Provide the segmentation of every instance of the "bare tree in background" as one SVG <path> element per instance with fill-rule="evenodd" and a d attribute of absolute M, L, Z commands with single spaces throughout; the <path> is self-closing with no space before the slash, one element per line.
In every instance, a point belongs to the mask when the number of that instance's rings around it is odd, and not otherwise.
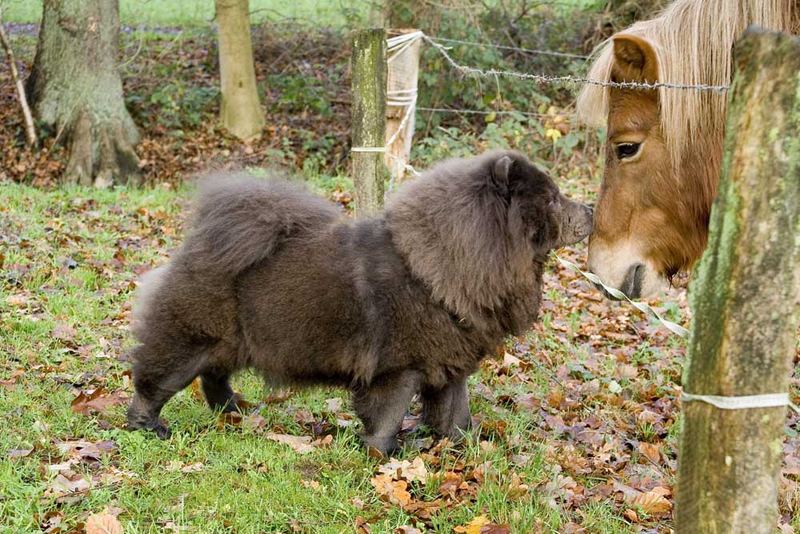
<path fill-rule="evenodd" d="M 138 161 L 134 148 L 139 138 L 138 131 L 124 103 L 122 85 L 118 67 L 119 41 L 119 0 L 45 0 L 36 54 L 28 85 L 34 115 L 67 148 L 68 158 L 62 182 L 103 187 L 115 184 L 138 184 L 140 180 Z"/>
<path fill-rule="evenodd" d="M 249 16 L 249 0 L 216 0 L 216 16 L 219 28 L 219 50 L 222 100 L 220 118 L 224 127 L 241 140 L 259 136 L 264 124 L 264 116 L 261 109 L 257 90 L 253 57 Z"/>

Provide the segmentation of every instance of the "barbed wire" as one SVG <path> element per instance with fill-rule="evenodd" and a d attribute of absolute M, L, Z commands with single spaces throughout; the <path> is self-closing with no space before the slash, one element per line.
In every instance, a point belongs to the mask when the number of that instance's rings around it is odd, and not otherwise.
<path fill-rule="evenodd" d="M 514 51 L 532 54 L 559 57 L 587 60 L 589 56 L 571 53 L 537 49 L 533 49 L 503 45 L 492 43 L 484 43 L 434 36 L 428 36 L 429 39 L 441 43 L 451 43 L 484 48 L 491 48 Z"/>
<path fill-rule="evenodd" d="M 487 110 L 461 109 L 455 108 L 439 108 L 417 107 L 417 111 L 436 113 L 436 112 L 462 114 L 493 115 L 520 115 L 541 118 L 553 118 L 553 115 L 543 113 L 529 112 L 514 110 L 495 110 L 497 111 Z"/>
<path fill-rule="evenodd" d="M 465 74 L 486 77 L 508 77 L 534 81 L 541 84 L 556 83 L 575 85 L 581 85 L 585 84 L 606 87 L 640 90 L 652 90 L 664 88 L 669 89 L 706 91 L 710 92 L 723 93 L 729 89 L 729 85 L 688 84 L 667 82 L 648 83 L 644 82 L 618 82 L 599 80 L 569 75 L 563 76 L 555 76 L 542 74 L 524 73 L 516 71 L 506 71 L 495 69 L 484 69 L 463 65 L 454 60 L 448 52 L 447 48 L 427 35 L 421 37 L 437 50 L 453 68 Z"/>

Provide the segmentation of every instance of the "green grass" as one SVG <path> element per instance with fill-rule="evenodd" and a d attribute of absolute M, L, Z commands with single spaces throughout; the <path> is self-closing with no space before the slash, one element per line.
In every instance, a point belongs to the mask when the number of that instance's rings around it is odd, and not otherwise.
<path fill-rule="evenodd" d="M 278 0 L 250 0 L 249 5 L 254 21 L 296 19 L 327 27 L 341 27 L 354 18 L 362 17 L 369 10 L 370 2 L 363 0 L 340 0 L 336 1 L 298 0 L 290 2 Z M 125 25 L 174 26 L 208 25 L 214 16 L 214 0 L 120 0 L 120 21 Z M 41 19 L 42 7 L 42 0 L 0 0 L 5 21 L 23 23 L 36 23 Z"/>
<path fill-rule="evenodd" d="M 278 0 L 249 0 L 250 10 L 254 21 L 294 19 L 326 27 L 354 26 L 354 22 L 362 22 L 375 2 L 371 0 L 297 0 L 290 2 Z M 149 26 L 181 26 L 206 25 L 214 18 L 214 0 L 120 0 L 120 15 L 122 23 L 129 25 L 143 24 Z M 36 23 L 41 19 L 42 7 L 42 0 L 0 0 L 4 15 L 3 19 L 10 22 L 25 23 Z M 602 4 L 599 0 L 563 0 L 554 4 L 556 8 L 567 10 L 576 7 L 583 9 L 599 9 Z M 494 3 L 490 0 L 487 5 Z"/>
<path fill-rule="evenodd" d="M 172 191 L 161 188 L 139 191 L 74 188 L 44 191 L 20 185 L 0 185 L 0 245 L 4 263 L 0 294 L 0 380 L 9 380 L 17 369 L 25 370 L 12 387 L 0 385 L 0 413 L 4 413 L 4 432 L 0 432 L 0 532 L 31 532 L 47 514 L 61 513 L 67 530 L 107 507 L 117 507 L 126 532 L 160 532 L 171 525 L 200 532 L 351 532 L 359 516 L 368 519 L 373 532 L 390 532 L 415 520 L 400 508 L 383 504 L 369 482 L 379 462 L 367 456 L 357 438 L 357 426 L 337 430 L 331 445 L 303 456 L 263 437 L 263 431 L 218 426 L 216 416 L 187 389 L 166 405 L 163 417 L 172 425 L 173 437 L 163 442 L 146 433 L 124 431 L 124 406 L 116 406 L 97 416 L 74 414 L 69 405 L 78 391 L 98 387 L 131 393 L 126 363 L 118 360 L 132 344 L 126 328 L 135 273 L 162 262 L 181 237 L 180 214 L 185 206 L 187 190 Z M 530 491 L 521 497 L 509 498 L 507 485 L 514 474 L 533 489 L 554 477 L 553 465 L 544 459 L 544 444 L 526 437 L 539 421 L 523 411 L 502 408 L 479 395 L 472 395 L 472 410 L 480 417 L 506 425 L 505 437 L 470 435 L 465 444 L 440 455 L 442 466 L 427 465 L 435 478 L 425 486 L 414 488 L 415 499 L 432 500 L 438 496 L 436 477 L 459 463 L 491 465 L 497 475 L 479 485 L 474 498 L 435 513 L 429 525 L 431 531 L 448 532 L 482 514 L 496 522 L 510 524 L 514 533 L 543 529 L 555 531 L 575 517 L 553 505 L 544 491 Z M 49 466 L 68 460 L 57 448 L 59 442 L 77 439 L 116 442 L 117 450 L 97 464 L 80 463 L 73 469 L 97 480 L 86 494 L 63 502 L 47 493 L 56 475 Z M 318 421 L 328 417 L 325 400 L 334 397 L 346 399 L 344 390 L 311 389 L 260 409 L 269 430 L 303 436 L 311 431 L 294 420 L 297 409 L 307 409 Z M 495 383 L 494 374 L 485 370 L 473 378 L 471 387 L 489 383 L 496 395 L 527 393 L 546 395 L 547 377 L 534 369 L 526 383 Z M 584 523 L 594 532 L 631 532 L 610 505 L 599 501 L 581 511 Z M 265 397 L 265 390 L 256 376 L 244 374 L 236 379 L 235 387 L 253 402 Z M 75 328 L 68 340 L 53 335 L 60 324 Z M 31 455 L 11 460 L 8 450 L 33 448 Z M 185 473 L 172 467 L 201 463 L 201 471 Z M 516 465 L 512 459 L 519 453 L 532 458 L 525 465 Z M 337 181 L 315 180 L 315 186 L 323 190 Z M 551 341 L 558 352 L 578 349 Z M 406 449 L 400 456 L 413 459 L 419 452 Z"/>

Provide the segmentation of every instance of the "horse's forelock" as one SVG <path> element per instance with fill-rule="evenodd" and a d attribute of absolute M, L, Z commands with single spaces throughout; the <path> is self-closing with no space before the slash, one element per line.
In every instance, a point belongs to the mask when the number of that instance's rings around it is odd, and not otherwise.
<path fill-rule="evenodd" d="M 783 31 L 797 31 L 800 26 L 800 10 L 797 0 L 676 0 L 654 19 L 637 23 L 618 34 L 631 34 L 647 40 L 656 52 L 660 82 L 714 85 L 728 85 L 731 80 L 732 59 L 731 54 L 734 42 L 751 23 L 765 28 Z M 672 159 L 673 169 L 679 169 L 690 140 L 701 140 L 705 138 L 722 138 L 726 109 L 726 95 L 705 91 L 663 88 L 659 90 L 659 97 L 662 132 Z M 577 108 L 579 119 L 590 125 L 601 127 L 607 124 L 609 90 L 605 87 L 586 85 L 578 97 Z M 604 81 L 610 81 L 614 58 L 610 38 L 596 48 L 588 78 Z"/>

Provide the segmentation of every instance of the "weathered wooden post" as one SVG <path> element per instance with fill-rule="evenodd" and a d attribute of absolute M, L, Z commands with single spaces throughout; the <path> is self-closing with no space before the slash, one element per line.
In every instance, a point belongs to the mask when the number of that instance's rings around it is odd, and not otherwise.
<path fill-rule="evenodd" d="M 419 63 L 422 39 L 422 33 L 418 30 L 393 30 L 389 32 L 397 34 L 387 40 L 388 56 L 387 63 L 388 67 L 386 124 L 385 141 L 387 150 L 385 161 L 391 176 L 391 183 L 397 183 L 403 179 L 409 159 L 415 124 Z"/>
<path fill-rule="evenodd" d="M 723 168 L 719 194 L 712 211 L 709 245 L 697 269 L 692 298 L 694 317 L 689 346 L 689 360 L 684 379 L 684 421 L 680 447 L 676 510 L 676 533 L 772 533 L 777 525 L 777 488 L 781 463 L 788 388 L 800 314 L 800 73 L 800 41 L 783 34 L 749 30 L 735 45 L 735 77 L 730 93 Z M 715 395 L 723 398 L 697 398 L 702 395 Z"/>
<path fill-rule="evenodd" d="M 385 151 L 384 145 L 386 94 L 386 48 L 385 29 L 358 30 L 353 37 L 351 66 L 352 70 L 352 169 L 355 188 L 355 209 L 357 215 L 378 213 L 382 205 L 384 193 L 384 181 L 387 171 L 383 160 Z"/>

